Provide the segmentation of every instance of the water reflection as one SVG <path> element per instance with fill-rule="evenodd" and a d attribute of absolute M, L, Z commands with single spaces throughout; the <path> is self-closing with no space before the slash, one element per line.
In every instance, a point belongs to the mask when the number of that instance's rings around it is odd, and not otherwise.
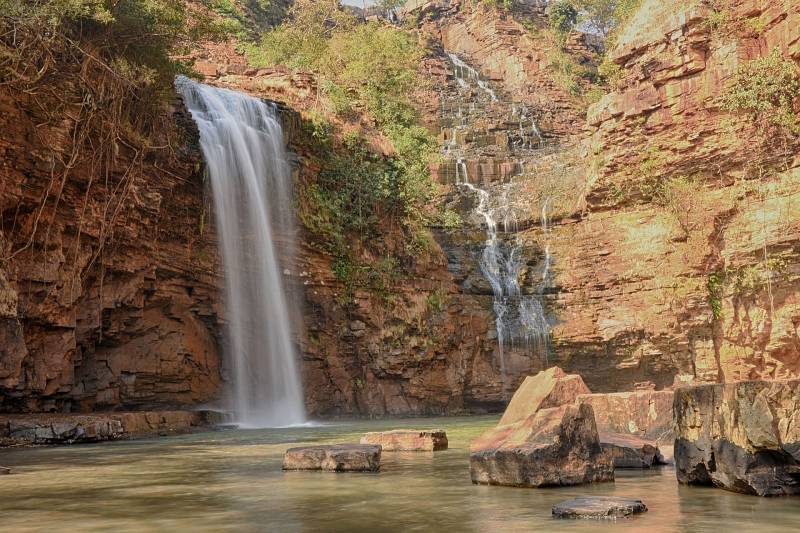
<path fill-rule="evenodd" d="M 497 421 L 493 416 L 420 420 L 364 421 L 307 428 L 226 431 L 155 440 L 57 448 L 4 450 L 0 462 L 14 468 L 19 474 L 0 478 L 0 530 L 12 532 L 69 531 L 301 531 L 305 532 L 338 531 L 597 531 L 698 532 L 739 528 L 745 531 L 795 531 L 800 514 L 800 499 L 760 499 L 713 489 L 678 487 L 673 468 L 639 472 L 618 472 L 616 483 L 545 490 L 471 486 L 468 470 L 468 441 Z M 380 474 L 339 474 L 281 471 L 282 452 L 296 443 L 355 441 L 365 432 L 398 427 L 441 427 L 447 430 L 451 449 L 435 453 L 385 453 Z M 559 501 L 580 494 L 609 494 L 643 498 L 651 510 L 641 517 L 609 523 L 590 521 L 556 521 L 550 518 L 550 507 Z"/>

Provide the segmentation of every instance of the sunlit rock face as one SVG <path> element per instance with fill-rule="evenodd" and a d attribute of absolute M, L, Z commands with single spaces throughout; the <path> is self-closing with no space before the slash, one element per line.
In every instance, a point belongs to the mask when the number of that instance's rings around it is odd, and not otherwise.
<path fill-rule="evenodd" d="M 675 455 L 678 481 L 685 484 L 712 485 L 731 491 L 764 496 L 800 494 L 800 380 L 788 381 L 757 381 L 685 387 L 676 390 L 674 407 L 676 432 Z"/>
<path fill-rule="evenodd" d="M 635 381 L 652 382 L 659 389 L 670 386 L 676 374 L 697 382 L 791 378 L 800 374 L 800 349 L 794 325 L 800 313 L 797 270 L 800 235 L 796 222 L 800 209 L 800 186 L 796 140 L 785 147 L 790 157 L 779 157 L 785 148 L 762 148 L 763 136 L 745 116 L 733 115 L 720 108 L 719 101 L 740 65 L 777 49 L 785 59 L 800 60 L 800 6 L 793 2 L 740 0 L 722 3 L 729 9 L 729 25 L 715 31 L 706 2 L 662 2 L 646 0 L 611 52 L 612 61 L 622 69 L 621 83 L 588 110 L 589 139 L 585 153 L 594 166 L 586 213 L 579 223 L 556 227 L 553 253 L 563 261 L 556 282 L 563 288 L 559 298 L 564 310 L 553 333 L 554 351 L 570 360 L 560 366 L 583 375 L 594 392 L 632 389 Z M 696 177 L 700 184 L 687 211 L 691 230 L 687 237 L 670 211 L 647 202 L 638 192 L 648 173 L 659 182 L 682 176 Z M 743 289 L 742 278 L 755 271 L 758 282 Z M 772 169 L 762 175 L 752 170 L 761 159 Z M 787 268 L 768 267 L 780 263 Z"/>
<path fill-rule="evenodd" d="M 483 435 L 470 446 L 470 472 L 473 483 L 522 487 L 540 487 L 573 485 L 614 480 L 613 463 L 611 457 L 602 451 L 591 407 L 582 403 L 579 407 L 570 405 L 541 410 L 516 424 L 501 426 Z"/>

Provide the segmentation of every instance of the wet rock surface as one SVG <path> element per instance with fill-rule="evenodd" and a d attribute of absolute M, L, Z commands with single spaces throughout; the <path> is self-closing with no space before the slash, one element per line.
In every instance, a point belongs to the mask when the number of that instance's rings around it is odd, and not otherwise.
<path fill-rule="evenodd" d="M 336 445 L 323 445 L 291 448 L 284 453 L 283 470 L 316 470 L 338 472 L 375 472 L 379 471 L 382 450 L 380 445 L 356 444 L 340 444 Z"/>
<path fill-rule="evenodd" d="M 69 444 L 84 442 L 95 442 L 183 433 L 212 426 L 223 422 L 225 416 L 220 413 L 208 411 L 141 411 L 137 412 L 75 414 L 0 415 L 0 446 Z"/>
<path fill-rule="evenodd" d="M 631 435 L 600 432 L 600 439 L 602 450 L 611 456 L 615 468 L 649 468 L 667 463 L 656 442 L 647 440 Z"/>
<path fill-rule="evenodd" d="M 0 475 L 9 475 L 13 473 L 11 468 L 5 467 L 0 466 Z"/>
<path fill-rule="evenodd" d="M 539 487 L 573 485 L 614 480 L 612 459 L 602 451 L 591 406 L 583 404 L 579 406 L 570 405 L 540 410 L 523 420 L 514 424 L 499 426 L 485 433 L 470 446 L 470 475 L 473 483 L 522 487 Z"/>
<path fill-rule="evenodd" d="M 800 380 L 787 381 L 755 381 L 686 387 L 676 389 L 674 405 L 676 434 L 674 454 L 678 481 L 683 484 L 698 485 L 711 485 L 731 491 L 762 496 L 800 495 Z"/>
<path fill-rule="evenodd" d="M 570 500 L 559 503 L 552 508 L 552 513 L 555 518 L 594 518 L 598 519 L 607 518 L 611 519 L 624 517 L 648 511 L 642 500 L 612 497 L 588 496 L 581 496 Z"/>
<path fill-rule="evenodd" d="M 361 440 L 361 444 L 381 445 L 383 451 L 436 451 L 445 450 L 449 447 L 446 432 L 440 429 L 426 430 L 402 429 L 383 432 L 374 432 L 365 434 Z"/>

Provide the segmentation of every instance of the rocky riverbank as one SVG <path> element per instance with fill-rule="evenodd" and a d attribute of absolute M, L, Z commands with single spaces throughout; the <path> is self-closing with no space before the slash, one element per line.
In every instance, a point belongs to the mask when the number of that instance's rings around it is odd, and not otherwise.
<path fill-rule="evenodd" d="M 212 411 L 139 411 L 133 412 L 95 413 L 89 414 L 56 414 L 0 415 L 0 447 L 32 445 L 56 445 L 154 437 L 186 433 L 212 427 L 225 422 L 226 417 L 223 413 Z"/>

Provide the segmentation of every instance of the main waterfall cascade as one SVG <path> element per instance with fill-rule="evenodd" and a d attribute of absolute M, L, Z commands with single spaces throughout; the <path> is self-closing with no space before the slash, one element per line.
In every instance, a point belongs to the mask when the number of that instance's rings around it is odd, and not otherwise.
<path fill-rule="evenodd" d="M 515 198 L 514 177 L 525 173 L 526 162 L 536 157 L 545 142 L 526 105 L 500 101 L 497 94 L 475 69 L 453 53 L 447 53 L 457 85 L 448 106 L 443 95 L 442 108 L 443 125 L 450 128 L 443 150 L 445 156 L 452 159 L 456 185 L 475 195 L 476 199 L 475 213 L 485 222 L 486 240 L 479 261 L 481 271 L 491 286 L 498 342 L 498 360 L 504 383 L 504 396 L 508 396 L 506 349 L 523 346 L 547 360 L 549 353 L 550 323 L 545 311 L 544 294 L 552 279 L 552 260 L 549 243 L 549 198 L 545 197 L 541 203 L 540 225 L 544 243 L 544 257 L 541 263 L 541 274 L 538 278 L 524 275 L 528 260 L 524 255 L 524 245 L 516 233 L 519 228 L 514 203 Z M 470 176 L 466 153 L 468 149 L 480 152 L 479 157 L 513 156 L 517 167 L 509 176 Z M 506 123 L 515 125 L 507 138 L 507 146 L 497 147 L 497 140 L 487 128 L 482 131 L 475 124 L 487 109 L 501 109 L 509 108 L 503 119 Z"/>
<path fill-rule="evenodd" d="M 275 239 L 279 236 L 288 241 L 280 247 L 284 261 L 291 258 L 294 228 L 292 177 L 282 129 L 275 106 L 238 92 L 196 83 L 184 77 L 178 77 L 176 85 L 199 128 L 200 144 L 206 163 L 213 196 L 215 216 L 224 267 L 227 329 L 227 348 L 232 369 L 232 407 L 238 423 L 246 427 L 270 427 L 302 424 L 305 420 L 304 400 L 297 365 L 296 349 L 292 340 L 288 298 L 282 281 L 280 264 Z"/>

